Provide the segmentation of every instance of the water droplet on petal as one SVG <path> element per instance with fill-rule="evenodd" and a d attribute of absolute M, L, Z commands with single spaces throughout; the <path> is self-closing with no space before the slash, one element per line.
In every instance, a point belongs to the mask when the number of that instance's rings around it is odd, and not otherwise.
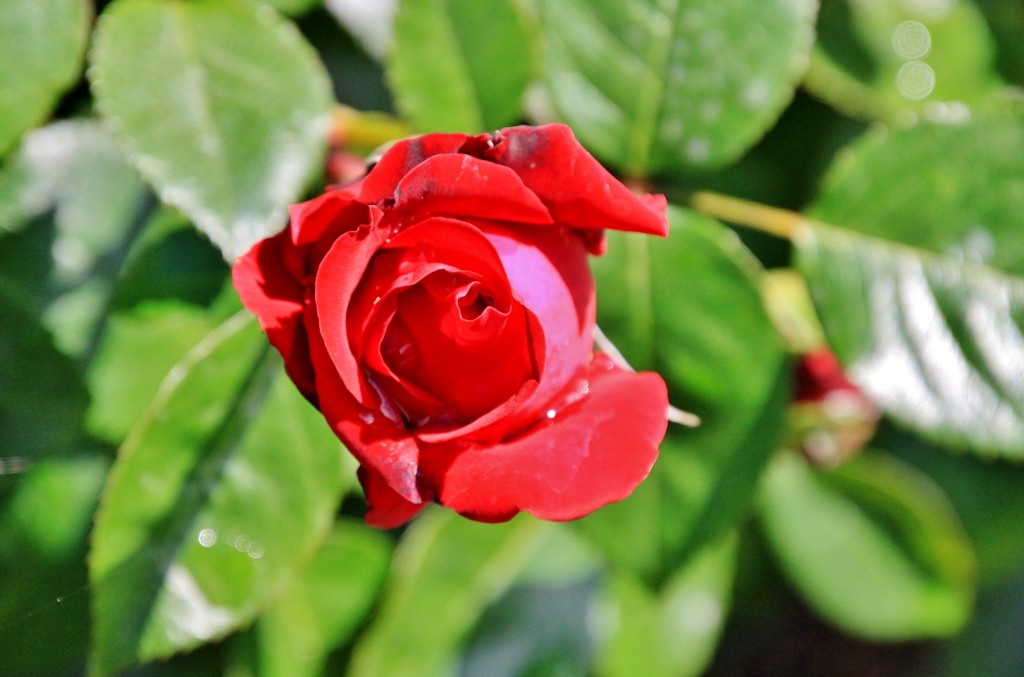
<path fill-rule="evenodd" d="M 549 409 L 546 413 L 546 417 L 549 419 L 554 419 L 557 415 L 557 411 L 554 409 Z"/>

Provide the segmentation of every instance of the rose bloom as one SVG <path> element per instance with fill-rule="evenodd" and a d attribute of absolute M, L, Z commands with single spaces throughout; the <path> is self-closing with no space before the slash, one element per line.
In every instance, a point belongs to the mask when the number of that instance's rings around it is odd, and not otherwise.
<path fill-rule="evenodd" d="M 367 523 L 388 529 L 403 523 L 432 501 L 476 520 L 498 523 L 524 510 L 546 520 L 570 520 L 627 496 L 649 473 L 666 429 L 667 394 L 663 380 L 653 373 L 631 373 L 594 349 L 595 289 L 586 256 L 604 251 L 603 229 L 667 235 L 664 196 L 637 196 L 603 169 L 563 125 L 506 128 L 491 135 L 432 134 L 395 143 L 364 178 L 291 208 L 289 229 L 258 243 L 233 266 L 234 285 L 284 359 L 287 373 L 360 463 L 359 475 L 369 507 Z"/>

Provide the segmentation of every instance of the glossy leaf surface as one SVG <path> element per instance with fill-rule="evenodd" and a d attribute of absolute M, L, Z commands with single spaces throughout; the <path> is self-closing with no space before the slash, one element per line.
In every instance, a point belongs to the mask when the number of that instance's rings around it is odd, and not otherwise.
<path fill-rule="evenodd" d="M 816 3 L 809 0 L 768 0 L 752 3 L 735 0 L 711 0 L 656 2 L 649 0 L 540 0 L 539 5 L 545 44 L 545 72 L 549 96 L 556 111 L 575 131 L 584 144 L 604 160 L 635 174 L 646 175 L 676 167 L 716 167 L 737 158 L 762 135 L 789 101 L 806 64 L 812 41 Z"/>
<path fill-rule="evenodd" d="M 747 507 L 748 496 L 776 443 L 783 417 L 784 355 L 757 291 L 758 266 L 734 235 L 718 223 L 690 212 L 672 209 L 670 236 L 665 240 L 608 233 L 609 253 L 592 263 L 598 283 L 599 323 L 610 336 L 615 336 L 626 359 L 638 370 L 655 369 L 667 378 L 671 403 L 701 417 L 701 425 L 693 430 L 672 425 L 650 477 L 625 501 L 604 508 L 578 523 L 613 559 L 649 582 L 659 580 L 686 550 L 691 550 L 727 531 Z"/>
<path fill-rule="evenodd" d="M 1019 217 L 1024 211 L 1024 119 L 1020 116 L 983 116 L 959 125 L 924 125 L 898 132 L 876 131 L 860 142 L 835 168 L 811 211 L 815 217 L 840 227 L 813 226 L 798 239 L 799 265 L 807 277 L 828 338 L 853 379 L 878 405 L 900 423 L 945 446 L 1019 458 L 1024 454 L 1024 234 Z"/>
<path fill-rule="evenodd" d="M 213 331 L 173 368 L 156 397 L 121 449 L 98 514 L 90 558 L 90 573 L 95 592 L 96 636 L 92 668 L 97 675 L 113 674 L 131 663 L 165 657 L 223 636 L 249 622 L 312 556 L 329 529 L 342 487 L 341 448 L 318 414 L 296 391 L 276 359 L 268 358 L 266 342 L 252 318 L 241 312 Z"/>
<path fill-rule="evenodd" d="M 949 636 L 961 629 L 969 617 L 973 599 L 974 556 L 971 546 L 945 496 L 921 473 L 884 455 L 861 456 L 830 474 L 816 472 L 796 456 L 781 456 L 773 465 L 764 482 L 760 514 L 768 542 L 793 586 L 814 609 L 840 628 L 861 637 L 887 641 Z"/>
<path fill-rule="evenodd" d="M 128 151 L 134 164 L 167 202 L 183 210 L 231 261 L 256 241 L 280 229 L 286 218 L 286 207 L 297 199 L 319 165 L 326 140 L 330 87 L 322 66 L 293 25 L 277 16 L 273 9 L 238 0 L 204 0 L 197 2 L 161 2 L 157 0 L 120 0 L 103 13 L 92 54 L 92 85 L 100 112 Z"/>

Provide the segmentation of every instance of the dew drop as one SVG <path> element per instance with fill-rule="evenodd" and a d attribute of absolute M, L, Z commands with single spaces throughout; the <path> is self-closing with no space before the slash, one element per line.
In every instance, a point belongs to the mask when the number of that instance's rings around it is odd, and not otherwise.
<path fill-rule="evenodd" d="M 557 415 L 557 411 L 554 409 L 549 409 L 546 413 L 546 417 L 549 419 L 554 419 Z"/>
<path fill-rule="evenodd" d="M 246 550 L 246 552 L 251 559 L 260 559 L 265 553 L 265 547 L 263 543 L 259 541 L 253 541 Z"/>
<path fill-rule="evenodd" d="M 898 25 L 893 32 L 892 39 L 892 47 L 898 55 L 906 59 L 919 59 L 924 56 L 930 51 L 931 43 L 931 36 L 928 28 L 921 23 L 913 20 L 908 20 Z"/>
<path fill-rule="evenodd" d="M 200 545 L 206 548 L 212 547 L 217 541 L 218 536 L 215 530 L 209 528 L 205 528 L 200 531 L 198 535 L 198 541 Z"/>
<path fill-rule="evenodd" d="M 935 86 L 935 74 L 931 67 L 920 61 L 910 61 L 902 66 L 896 76 L 896 84 L 901 95 L 910 100 L 919 100 L 928 96 L 933 90 Z"/>
<path fill-rule="evenodd" d="M 374 423 L 375 418 L 372 412 L 366 411 L 362 411 L 359 415 L 360 420 L 369 425 Z"/>

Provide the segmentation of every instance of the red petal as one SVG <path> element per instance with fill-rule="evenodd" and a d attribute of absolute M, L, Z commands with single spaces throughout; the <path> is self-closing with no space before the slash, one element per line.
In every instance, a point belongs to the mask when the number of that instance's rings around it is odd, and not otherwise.
<path fill-rule="evenodd" d="M 421 217 L 427 214 L 537 224 L 551 223 L 551 216 L 545 206 L 511 169 L 463 154 L 450 154 L 431 157 L 415 167 L 401 180 L 395 193 L 397 200 L 395 206 L 396 212 L 406 210 Z"/>
<path fill-rule="evenodd" d="M 425 507 L 426 503 L 415 503 L 408 501 L 393 490 L 379 474 L 362 465 L 356 473 L 363 488 L 369 510 L 365 517 L 366 523 L 374 528 L 389 529 L 395 528 L 409 521 Z"/>
<path fill-rule="evenodd" d="M 398 141 L 385 152 L 379 161 L 359 184 L 359 199 L 366 204 L 374 204 L 382 200 L 391 198 L 400 181 L 415 167 L 427 159 L 438 154 L 456 153 L 469 137 L 464 134 L 430 134 Z"/>
<path fill-rule="evenodd" d="M 362 281 L 368 265 L 387 235 L 381 228 L 370 227 L 346 233 L 337 239 L 319 266 L 315 286 L 315 301 L 319 318 L 319 334 L 323 339 L 334 368 L 349 391 L 362 403 L 373 399 L 372 389 L 366 384 L 350 343 L 348 328 L 349 309 L 356 290 Z"/>
<path fill-rule="evenodd" d="M 553 124 L 538 127 L 522 126 L 504 129 L 496 134 L 493 147 L 484 151 L 484 157 L 512 169 L 548 208 L 556 223 L 582 229 L 609 229 L 639 232 L 665 236 L 669 232 L 665 213 L 667 202 L 662 195 L 638 196 L 614 177 L 577 142 L 569 127 Z"/>
<path fill-rule="evenodd" d="M 647 476 L 657 457 L 657 448 L 666 430 L 667 393 L 664 382 L 657 374 L 626 372 L 612 365 L 605 356 L 596 355 L 587 396 L 555 412 L 553 418 L 538 425 L 523 436 L 491 448 L 469 449 L 455 458 L 444 472 L 438 501 L 471 518 L 483 521 L 501 521 L 523 509 L 541 519 L 564 520 L 579 518 L 607 504 L 626 498 Z"/>
<path fill-rule="evenodd" d="M 271 344 L 283 355 L 287 372 L 301 392 L 309 399 L 315 400 L 314 376 L 303 321 L 305 290 L 286 265 L 287 258 L 299 255 L 292 246 L 286 231 L 259 242 L 237 260 L 232 269 L 233 283 L 247 309 L 256 315 Z"/>
<path fill-rule="evenodd" d="M 346 190 L 331 190 L 314 199 L 291 206 L 289 210 L 291 239 L 295 246 L 308 244 L 327 237 L 332 240 L 345 231 L 369 221 L 368 208 L 355 200 L 353 192 Z"/>
<path fill-rule="evenodd" d="M 319 334 L 314 334 L 318 325 L 315 307 L 306 314 L 307 329 L 311 332 L 310 348 L 312 360 L 317 374 L 316 385 L 321 411 L 331 428 L 361 464 L 375 471 L 397 493 L 410 502 L 417 503 L 424 501 L 417 486 L 419 450 L 416 440 L 400 426 L 381 414 L 380 402 L 372 395 L 370 401 L 357 402 L 340 378 Z"/>

